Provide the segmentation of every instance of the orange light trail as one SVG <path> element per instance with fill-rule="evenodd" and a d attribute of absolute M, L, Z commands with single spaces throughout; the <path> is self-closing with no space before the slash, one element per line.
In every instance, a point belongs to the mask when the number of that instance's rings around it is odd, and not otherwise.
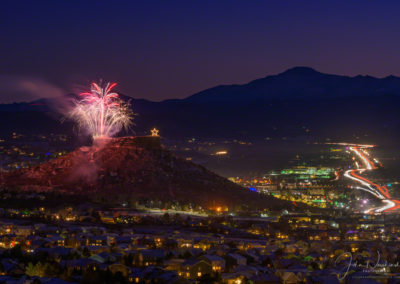
<path fill-rule="evenodd" d="M 362 161 L 366 168 L 360 168 L 353 170 L 349 170 L 343 175 L 346 177 L 354 180 L 368 187 L 368 189 L 359 187 L 358 188 L 368 192 L 380 199 L 387 205 L 379 208 L 373 208 L 365 211 L 365 213 L 374 212 L 387 212 L 395 210 L 400 208 L 400 201 L 392 199 L 392 197 L 389 192 L 389 190 L 386 186 L 382 186 L 375 183 L 361 176 L 356 173 L 358 171 L 361 173 L 367 170 L 373 170 L 377 169 L 374 163 L 365 155 L 360 150 L 364 146 L 353 146 L 348 149 L 354 152 Z"/>

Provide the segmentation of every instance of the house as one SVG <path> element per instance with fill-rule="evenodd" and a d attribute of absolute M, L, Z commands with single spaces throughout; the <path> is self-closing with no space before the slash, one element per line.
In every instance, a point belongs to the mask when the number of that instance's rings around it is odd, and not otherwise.
<path fill-rule="evenodd" d="M 131 272 L 128 277 L 129 282 L 134 283 L 138 283 L 142 282 L 145 278 L 145 274 L 143 269 L 139 268 L 133 268 L 132 267 Z"/>
<path fill-rule="evenodd" d="M 176 240 L 172 239 L 164 239 L 161 243 L 161 245 L 159 245 L 166 249 L 170 250 L 175 249 L 178 247 L 178 242 Z"/>
<path fill-rule="evenodd" d="M 120 245 L 121 244 L 128 244 L 128 245 L 132 244 L 133 238 L 132 240 L 132 236 L 128 236 L 130 235 L 126 236 L 116 236 L 115 238 L 115 242 Z"/>
<path fill-rule="evenodd" d="M 24 270 L 23 264 L 21 264 L 14 260 L 9 258 L 3 258 L 0 263 L 1 265 L 1 271 L 0 269 L 1 274 L 10 275 L 23 275 L 25 272 L 25 268 Z"/>
<path fill-rule="evenodd" d="M 294 284 L 299 283 L 303 280 L 297 276 L 294 272 L 286 271 L 282 271 L 284 272 L 279 273 L 279 275 L 283 284 Z"/>
<path fill-rule="evenodd" d="M 116 263 L 108 265 L 108 268 L 111 272 L 115 274 L 115 273 L 120 272 L 123 276 L 127 277 L 129 273 L 130 275 L 130 268 L 122 264 L 118 263 Z"/>
<path fill-rule="evenodd" d="M 66 267 L 69 270 L 86 271 L 90 269 L 96 270 L 99 265 L 99 262 L 96 261 L 88 258 L 80 258 L 82 259 L 70 260 L 62 260 L 61 259 L 60 264 L 62 267 Z"/>
<path fill-rule="evenodd" d="M 213 271 L 217 272 L 221 272 L 225 270 L 225 261 L 221 256 L 207 254 L 202 256 L 198 258 L 202 260 L 203 260 L 211 265 Z"/>
<path fill-rule="evenodd" d="M 46 241 L 40 238 L 30 238 L 32 239 L 27 238 L 26 242 L 27 246 L 27 251 L 32 252 L 36 249 L 40 247 L 41 247 L 45 246 L 46 242 Z"/>
<path fill-rule="evenodd" d="M 253 276 L 258 274 L 259 272 L 257 268 L 252 266 L 242 265 L 235 267 L 233 271 L 237 274 L 247 278 L 249 278 Z"/>
<path fill-rule="evenodd" d="M 279 277 L 278 277 L 271 273 L 267 273 L 269 274 L 261 274 L 255 275 L 249 278 L 250 281 L 255 284 L 272 284 L 279 283 L 280 281 Z"/>
<path fill-rule="evenodd" d="M 206 239 L 195 239 L 193 244 L 193 248 L 198 249 L 200 249 L 204 251 L 210 248 L 211 247 L 211 243 L 210 240 Z"/>
<path fill-rule="evenodd" d="M 134 264 L 138 266 L 145 266 L 160 265 L 163 261 L 166 255 L 166 251 L 161 249 L 146 249 L 138 251 L 134 257 Z"/>
<path fill-rule="evenodd" d="M 130 273 L 128 277 L 129 282 L 136 283 L 176 283 L 179 277 L 178 276 L 176 272 L 172 271 L 167 271 L 158 267 L 153 266 L 149 266 L 144 269 L 136 268 L 132 268 Z"/>
<path fill-rule="evenodd" d="M 107 252 L 100 252 L 102 253 L 95 254 L 90 257 L 90 259 L 92 259 L 100 263 L 111 263 L 116 261 L 116 258 L 109 253 Z"/>
<path fill-rule="evenodd" d="M 146 273 L 146 277 L 145 279 L 147 283 L 176 283 L 178 279 L 178 276 L 176 272 L 174 271 L 167 271 L 160 269 L 156 269 L 158 270 L 155 270 L 150 273 Z"/>
<path fill-rule="evenodd" d="M 203 260 L 195 259 L 190 259 L 182 263 L 178 273 L 178 275 L 189 279 L 194 279 L 202 277 L 204 275 L 213 273 L 213 270 L 211 264 Z"/>
<path fill-rule="evenodd" d="M 88 245 L 91 246 L 103 246 L 107 245 L 108 237 L 104 235 L 100 235 L 98 236 L 90 236 L 88 239 Z"/>
<path fill-rule="evenodd" d="M 242 283 L 242 282 L 244 278 L 243 276 L 239 275 L 236 273 L 222 273 L 221 277 L 222 281 L 222 283 L 227 284 L 233 284 Z"/>
<path fill-rule="evenodd" d="M 50 244 L 50 246 L 55 247 L 60 246 L 64 246 L 65 244 L 65 239 L 61 237 L 58 235 L 53 235 L 55 236 L 50 236 L 45 239 L 46 242 Z"/>
<path fill-rule="evenodd" d="M 0 237 L 0 247 L 7 248 L 11 248 L 18 244 L 17 238 L 15 234 L 9 234 L 1 236 Z"/>
<path fill-rule="evenodd" d="M 231 269 L 234 267 L 241 265 L 246 265 L 247 263 L 247 258 L 239 254 L 234 253 L 230 253 L 225 256 L 226 265 L 226 269 L 230 270 Z"/>
<path fill-rule="evenodd" d="M 14 233 L 18 236 L 25 236 L 25 237 L 31 234 L 32 234 L 33 230 L 32 226 L 23 226 L 19 225 L 21 226 L 15 226 L 14 231 Z"/>
<path fill-rule="evenodd" d="M 45 226 L 40 226 L 38 231 L 42 234 L 48 237 L 55 234 L 59 234 L 60 233 L 60 229 L 58 227 L 54 226 L 50 226 L 44 225 Z"/>
<path fill-rule="evenodd" d="M 84 248 L 88 248 L 87 249 L 90 253 L 90 255 L 95 254 L 101 253 L 102 252 L 110 250 L 108 246 L 87 246 Z"/>
<path fill-rule="evenodd" d="M 175 258 L 173 259 L 165 260 L 163 264 L 164 264 L 165 269 L 168 270 L 178 271 L 180 268 L 182 264 L 185 260 L 183 259 L 179 259 Z"/>
<path fill-rule="evenodd" d="M 39 248 L 35 249 L 34 253 L 37 255 L 42 254 L 48 254 L 48 255 L 56 258 L 65 257 L 74 253 L 74 249 L 62 247 L 53 247 L 51 248 Z"/>
<path fill-rule="evenodd" d="M 245 255 L 244 253 L 244 257 L 246 257 L 246 262 L 258 262 L 260 261 L 262 257 L 261 257 L 255 253 L 251 251 L 247 251 Z"/>
<path fill-rule="evenodd" d="M 178 245 L 178 247 L 183 248 L 189 248 L 193 247 L 193 240 L 190 238 L 186 238 L 180 237 L 182 238 L 177 239 Z"/>
<path fill-rule="evenodd" d="M 68 235 L 65 239 L 64 241 L 64 245 L 67 247 L 74 248 L 78 248 L 80 246 L 80 242 L 76 237 Z"/>

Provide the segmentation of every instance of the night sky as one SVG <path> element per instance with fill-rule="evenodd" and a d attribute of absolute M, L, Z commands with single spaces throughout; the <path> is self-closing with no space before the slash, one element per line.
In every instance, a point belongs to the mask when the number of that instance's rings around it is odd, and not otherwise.
<path fill-rule="evenodd" d="M 92 80 L 101 78 L 119 82 L 119 92 L 135 97 L 156 100 L 186 97 L 201 90 L 221 84 L 244 83 L 254 79 L 281 72 L 293 66 L 310 66 L 322 72 L 348 75 L 367 74 L 375 76 L 400 75 L 400 1 L 203 1 L 60 1 L 9 1 L 0 1 L 0 102 L 28 100 L 36 96 L 48 96 L 69 91 Z"/>

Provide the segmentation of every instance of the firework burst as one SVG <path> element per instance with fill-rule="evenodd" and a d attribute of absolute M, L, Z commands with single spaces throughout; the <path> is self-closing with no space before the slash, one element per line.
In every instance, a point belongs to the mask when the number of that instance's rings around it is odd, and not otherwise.
<path fill-rule="evenodd" d="M 92 83 L 90 88 L 90 92 L 84 92 L 80 94 L 80 98 L 74 102 L 74 107 L 69 114 L 70 117 L 77 121 L 78 125 L 83 128 L 87 129 L 90 134 L 95 138 L 104 137 L 110 137 L 116 134 L 122 129 L 129 129 L 132 123 L 133 113 L 129 104 L 120 99 L 119 95 L 111 90 L 116 86 L 116 83 L 107 83 L 104 87 L 100 84 Z"/>

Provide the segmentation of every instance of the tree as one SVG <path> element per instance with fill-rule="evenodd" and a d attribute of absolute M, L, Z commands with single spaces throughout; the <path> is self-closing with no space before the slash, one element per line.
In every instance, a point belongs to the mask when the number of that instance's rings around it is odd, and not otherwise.
<path fill-rule="evenodd" d="M 26 270 L 25 272 L 27 275 L 32 277 L 33 276 L 44 277 L 45 275 L 45 265 L 44 265 L 40 262 L 39 262 L 35 265 L 34 265 L 30 262 L 26 268 Z"/>
<path fill-rule="evenodd" d="M 52 263 L 47 262 L 44 266 L 45 276 L 48 277 L 57 277 L 60 271 L 60 267 L 59 267 L 58 263 L 53 261 Z"/>
<path fill-rule="evenodd" d="M 82 254 L 83 256 L 87 258 L 90 257 L 91 254 L 90 253 L 89 249 L 86 247 L 84 247 Z"/>
<path fill-rule="evenodd" d="M 63 270 L 63 271 L 60 276 L 61 279 L 65 281 L 70 282 L 74 279 L 72 279 L 72 274 L 71 270 L 67 269 Z"/>

